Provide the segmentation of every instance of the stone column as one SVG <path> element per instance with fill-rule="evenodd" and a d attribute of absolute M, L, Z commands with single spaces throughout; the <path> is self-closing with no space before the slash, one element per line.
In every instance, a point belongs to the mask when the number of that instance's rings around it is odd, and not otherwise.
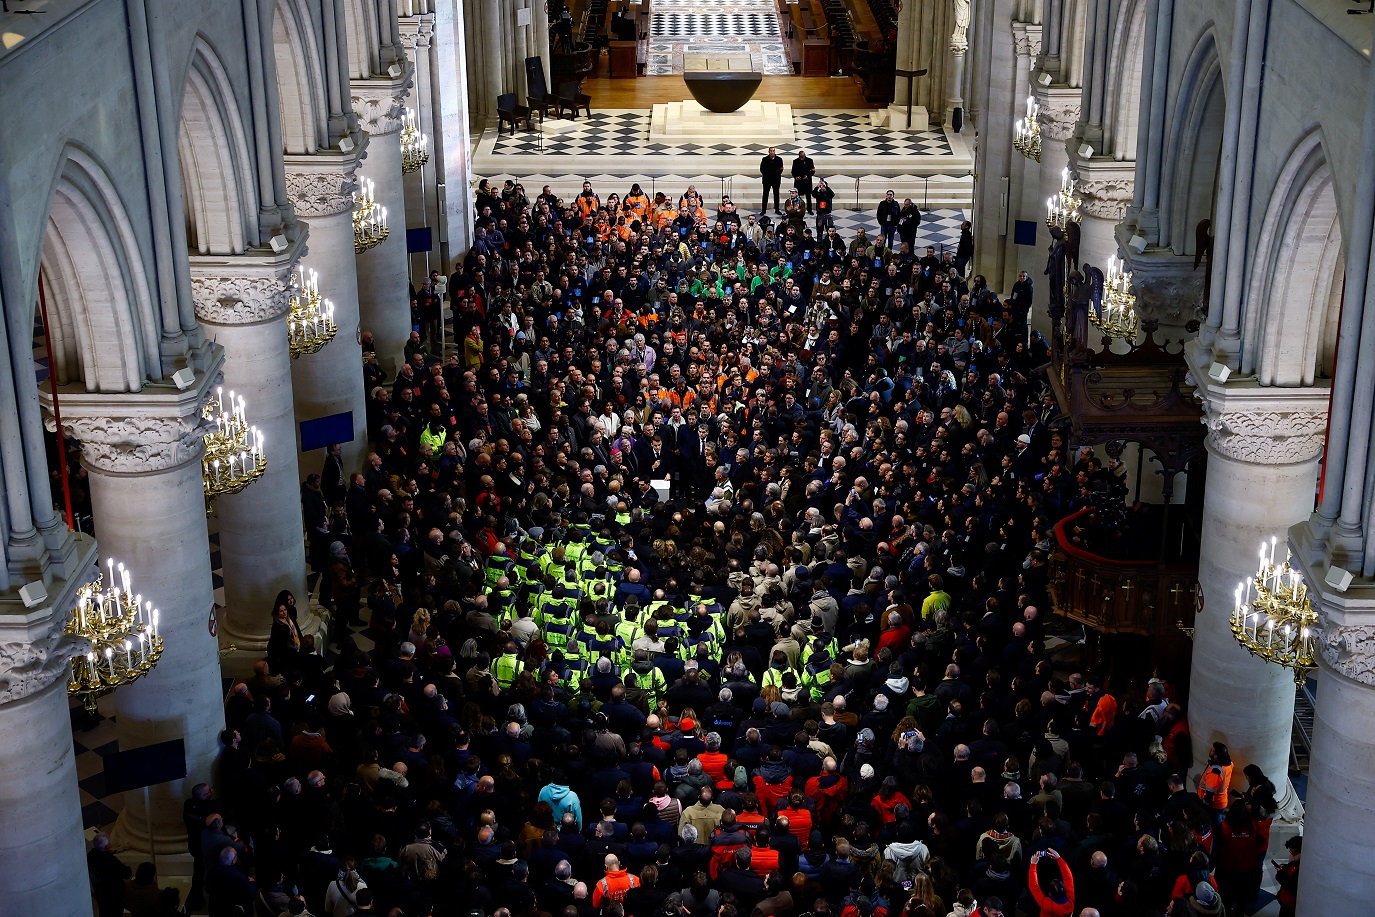
<path fill-rule="evenodd" d="M 391 234 L 375 248 L 357 255 L 357 264 L 360 316 L 363 329 L 373 332 L 380 363 L 390 376 L 394 374 L 403 358 L 403 349 L 412 328 L 409 306 L 409 271 L 406 250 L 406 214 L 399 138 L 407 93 L 411 83 L 411 66 L 404 59 L 396 65 L 403 71 L 399 77 L 378 77 L 352 81 L 352 104 L 370 138 L 367 160 L 359 175 L 373 181 L 376 202 L 386 210 Z"/>
<path fill-rule="evenodd" d="M 1229 627 L 1236 587 L 1256 573 L 1259 545 L 1277 536 L 1283 544 L 1287 529 L 1312 513 L 1326 418 L 1328 389 L 1261 387 L 1245 379 L 1219 386 L 1206 376 L 1212 358 L 1196 340 L 1186 348 L 1186 358 L 1206 410 L 1208 465 L 1198 576 L 1204 604 L 1195 625 L 1189 718 L 1195 753 L 1195 772 L 1201 769 L 1213 741 L 1227 743 L 1239 774 L 1242 766 L 1255 762 L 1280 789 L 1282 816 L 1298 809 L 1287 776 L 1295 686 L 1291 672 L 1247 654 L 1236 642 Z"/>
<path fill-rule="evenodd" d="M 79 651 L 74 641 L 61 635 L 69 609 L 75 605 L 76 589 L 95 572 L 96 542 L 87 536 L 76 535 L 76 575 L 66 580 L 55 579 L 46 583 L 50 598 L 39 608 L 25 608 L 13 592 L 0 599 L 6 613 L 0 617 L 0 729 L 7 738 L 0 746 L 0 764 L 7 776 L 0 784 L 0 891 L 6 913 L 91 916 L 91 894 L 85 864 L 82 819 L 66 689 L 70 658 Z"/>
<path fill-rule="evenodd" d="M 262 477 L 237 494 L 221 496 L 215 502 L 225 585 L 225 606 L 221 620 L 222 640 L 255 659 L 264 653 L 271 627 L 271 604 L 280 590 L 289 590 L 298 598 L 298 621 L 306 632 L 316 629 L 308 613 L 299 471 L 295 446 L 296 436 L 287 325 L 289 302 L 305 239 L 304 231 L 282 255 L 192 256 L 192 285 L 197 316 L 207 335 L 225 349 L 222 388 L 244 399 L 248 418 L 263 434 L 268 463 Z"/>
<path fill-rule="evenodd" d="M 403 46 L 415 69 L 415 87 L 409 106 L 415 113 L 418 131 L 428 138 L 431 159 L 417 171 L 404 174 L 405 207 L 410 221 L 417 227 L 426 226 L 432 229 L 431 251 L 408 254 L 410 273 L 418 285 L 426 280 L 430 269 L 445 270 L 437 255 L 439 242 L 435 180 L 437 163 L 434 157 L 435 117 L 435 87 L 432 81 L 432 52 L 435 24 L 433 14 L 400 19 Z"/>
<path fill-rule="evenodd" d="M 186 851 L 181 807 L 193 784 L 209 781 L 218 750 L 218 734 L 223 728 L 221 681 L 217 641 L 211 630 L 213 601 L 207 525 L 201 467 L 206 425 L 201 412 L 222 370 L 223 350 L 214 346 L 209 371 L 199 374 L 186 392 L 166 384 L 148 384 L 138 394 L 72 394 L 62 397 L 62 419 L 67 435 L 81 443 L 83 463 L 88 470 L 97 538 L 103 557 L 114 557 L 134 571 L 139 592 L 158 607 L 165 652 L 151 674 L 114 693 L 120 747 L 127 750 L 178 738 L 185 742 L 188 777 L 151 787 L 151 840 L 143 791 L 129 791 L 113 835 L 117 844 L 126 848 L 172 854 Z"/>
<path fill-rule="evenodd" d="M 1015 220 L 1022 219 L 1040 220 L 1043 216 L 1043 203 L 1035 201 L 1027 189 L 1030 184 L 1039 192 L 1039 163 L 1020 154 L 1012 144 L 1012 132 L 1015 121 L 1025 116 L 1026 99 L 1033 94 L 1032 79 L 1034 64 L 1041 52 L 1042 26 L 1028 22 L 1013 21 L 1009 66 L 1013 76 L 1010 103 L 995 123 L 990 122 L 986 132 L 989 139 L 979 143 L 980 150 L 988 143 L 1006 151 L 1007 164 L 1003 173 L 1007 178 L 1006 196 L 998 185 L 985 182 L 982 188 L 987 195 L 973 221 L 976 235 L 976 258 L 980 250 L 980 216 L 986 213 L 984 233 L 996 232 L 997 245 L 990 246 L 990 251 L 1002 253 L 995 264 L 980 263 L 977 270 L 985 275 L 994 289 L 1009 291 L 1020 269 L 1031 271 L 1034 280 L 1037 276 L 1034 262 L 1044 254 L 1039 246 L 1016 246 L 1014 240 Z M 1002 88 L 990 86 L 991 94 Z"/>
<path fill-rule="evenodd" d="M 438 60 L 445 62 L 438 69 L 437 89 L 439 98 L 438 129 L 434 131 L 434 149 L 432 161 L 437 175 L 437 205 L 440 209 L 439 225 L 441 246 L 451 261 L 462 256 L 470 247 L 474 217 L 471 184 L 471 129 L 468 51 L 465 32 L 465 15 L 451 2 L 439 3 L 436 11 L 435 48 Z"/>
<path fill-rule="evenodd" d="M 360 155 L 367 149 L 367 135 L 360 132 L 355 150 L 345 154 L 323 151 L 310 156 L 287 156 L 287 181 L 295 210 L 310 226 L 310 249 L 302 265 L 317 272 L 321 298 L 332 301 L 338 333 L 321 351 L 290 361 L 296 423 L 347 412 L 352 414 L 352 441 L 343 444 L 343 467 L 351 470 L 361 467 L 366 450 L 366 406 L 361 367 L 358 268 L 353 245 L 352 198 Z M 292 435 L 297 448 L 299 470 L 303 475 L 319 471 L 324 459 L 324 450 L 299 451 L 299 432 Z"/>
<path fill-rule="evenodd" d="M 1024 113 L 1031 62 L 1039 55 L 1041 26 L 1013 21 L 1011 34 L 994 27 L 1002 8 L 975 7 L 981 27 L 987 22 L 988 30 L 979 32 L 979 40 L 974 44 L 975 64 L 972 71 L 976 86 L 974 97 L 984 106 L 974 125 L 980 136 L 975 150 L 977 182 L 972 217 L 975 240 L 975 272 L 983 274 L 994 289 L 1009 290 L 1016 276 L 1018 249 L 1013 245 L 1012 228 L 1019 211 L 1017 195 L 1025 168 L 1035 165 L 1015 151 L 1012 142 L 1012 124 Z M 990 78 L 990 72 L 1013 74 L 1013 81 Z"/>
<path fill-rule="evenodd" d="M 1375 821 L 1375 593 L 1368 584 L 1353 585 L 1344 595 L 1323 583 L 1325 568 L 1305 570 L 1311 598 L 1324 617 L 1317 682 L 1317 699 L 1304 822 L 1304 866 L 1300 873 L 1297 913 L 1303 917 L 1364 912 L 1375 895 L 1375 864 L 1360 852 Z"/>

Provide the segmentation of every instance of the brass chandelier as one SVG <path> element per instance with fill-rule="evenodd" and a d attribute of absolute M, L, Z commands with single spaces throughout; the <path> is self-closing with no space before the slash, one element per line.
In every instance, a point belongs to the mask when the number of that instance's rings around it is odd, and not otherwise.
<path fill-rule="evenodd" d="M 1082 219 L 1080 208 L 1083 200 L 1075 196 L 1076 183 L 1071 177 L 1067 166 L 1062 172 L 1062 182 L 1058 194 L 1047 198 L 1047 212 L 1046 221 L 1047 225 L 1064 231 L 1069 223 L 1079 224 Z"/>
<path fill-rule="evenodd" d="M 1234 610 L 1231 619 L 1231 628 L 1236 641 L 1250 653 L 1266 661 L 1292 670 L 1296 684 L 1302 684 L 1310 671 L 1315 668 L 1319 619 L 1312 607 L 1302 575 L 1291 566 L 1288 552 L 1282 565 L 1275 564 L 1277 539 L 1272 538 L 1269 545 L 1260 545 L 1258 570 L 1251 580 L 1238 585 Z"/>
<path fill-rule="evenodd" d="M 263 475 L 267 464 L 263 447 L 262 432 L 246 421 L 244 399 L 230 391 L 226 400 L 221 386 L 203 409 L 203 417 L 214 424 L 214 430 L 204 435 L 205 453 L 202 464 L 204 490 L 211 504 L 216 497 L 240 492 Z"/>
<path fill-rule="evenodd" d="M 317 271 L 311 269 L 308 274 L 302 267 L 299 280 L 299 294 L 291 298 L 288 325 L 289 348 L 292 359 L 317 352 L 334 338 L 338 330 L 334 320 L 334 305 L 330 300 L 322 299 L 319 292 Z"/>
<path fill-rule="evenodd" d="M 131 683 L 149 673 L 162 655 L 164 644 L 158 629 L 159 611 L 132 591 L 130 572 L 111 558 L 108 562 L 108 578 L 103 586 L 101 576 L 79 588 L 76 606 L 71 610 L 64 632 L 80 640 L 82 649 L 72 660 L 67 689 L 70 696 L 79 697 L 88 713 L 94 713 L 99 697 L 120 686 Z"/>
<path fill-rule="evenodd" d="M 1039 107 L 1035 100 L 1034 94 L 1027 97 L 1026 117 L 1015 122 L 1014 129 L 1014 147 L 1024 156 L 1037 162 L 1041 162 L 1041 139 L 1039 121 Z"/>
<path fill-rule="evenodd" d="M 375 187 L 373 181 L 359 177 L 359 189 L 353 192 L 353 204 L 352 219 L 354 230 L 356 254 L 365 252 L 375 247 L 385 240 L 389 234 L 387 223 L 387 209 L 378 205 L 374 196 Z"/>
<path fill-rule="evenodd" d="M 1103 300 L 1101 310 L 1089 312 L 1089 322 L 1101 330 L 1105 337 L 1133 341 L 1139 331 L 1139 317 L 1134 308 L 1135 298 L 1131 291 L 1132 274 L 1123 270 L 1124 263 L 1114 256 L 1109 258 L 1104 283 Z"/>
<path fill-rule="evenodd" d="M 411 173 L 419 170 L 429 161 L 428 138 L 419 132 L 414 110 L 407 109 L 400 138 L 402 157 L 402 172 Z"/>

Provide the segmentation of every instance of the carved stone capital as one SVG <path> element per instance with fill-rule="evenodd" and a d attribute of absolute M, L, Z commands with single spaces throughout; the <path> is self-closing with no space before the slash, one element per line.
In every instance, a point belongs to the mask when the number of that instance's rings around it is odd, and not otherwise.
<path fill-rule="evenodd" d="M 407 50 L 428 49 L 431 45 L 435 25 L 433 14 L 424 14 L 416 17 L 403 17 L 399 20 L 402 43 Z"/>
<path fill-rule="evenodd" d="M 1204 421 L 1209 431 L 1208 441 L 1216 452 L 1236 460 L 1257 464 L 1292 464 L 1315 459 L 1322 451 L 1327 419 L 1324 413 L 1304 410 L 1293 411 L 1263 410 L 1215 410 L 1205 401 L 1207 411 Z"/>
<path fill-rule="evenodd" d="M 284 317 L 289 312 L 289 301 L 296 291 L 297 269 L 305 250 L 303 233 L 281 254 L 229 256 L 192 256 L 191 263 L 192 294 L 197 318 L 203 322 L 219 325 L 255 324 Z"/>
<path fill-rule="evenodd" d="M 356 173 L 359 165 L 358 149 L 349 154 L 327 153 L 285 157 L 287 189 L 297 215 L 305 218 L 330 216 L 351 211 L 353 203 L 352 196 L 357 187 Z"/>
<path fill-rule="evenodd" d="M 75 391 L 61 393 L 62 422 L 65 435 L 80 444 L 83 462 L 94 471 L 112 474 L 143 475 L 164 472 L 201 459 L 204 449 L 203 437 L 211 426 L 201 413 L 222 373 L 224 348 L 211 344 L 206 370 L 197 374 L 185 391 L 170 383 L 146 383 L 142 392 L 131 394 L 106 394 Z M 47 429 L 56 430 L 50 394 L 40 392 Z"/>
<path fill-rule="evenodd" d="M 1361 683 L 1375 687 L 1375 625 L 1339 625 L 1329 623 L 1319 634 L 1320 649 L 1324 660 L 1338 673 Z"/>
<path fill-rule="evenodd" d="M 352 106 L 364 129 L 371 135 L 384 135 L 400 131 L 403 125 L 406 98 L 413 83 L 414 68 L 408 59 L 403 58 L 397 65 L 404 69 L 399 77 L 376 77 L 365 80 L 354 80 L 351 84 L 351 96 Z"/>
<path fill-rule="evenodd" d="M 1105 179 L 1081 178 L 1077 185 L 1083 201 L 1082 208 L 1087 215 L 1116 222 L 1123 219 L 1132 199 L 1134 183 L 1131 179 Z"/>
<path fill-rule="evenodd" d="M 1073 136 L 1081 108 L 1077 102 L 1068 104 L 1062 102 L 1051 106 L 1042 105 L 1038 118 L 1043 136 L 1058 142 L 1064 142 Z"/>
<path fill-rule="evenodd" d="M 63 414 L 64 434 L 80 442 L 83 462 L 94 470 L 119 474 L 144 474 L 170 470 L 192 461 L 199 461 L 204 449 L 203 437 L 212 428 L 197 409 L 192 415 L 179 417 L 155 416 L 94 417 L 70 418 Z"/>
<path fill-rule="evenodd" d="M 17 701 L 43 690 L 55 681 L 68 676 L 70 660 L 85 649 L 75 637 L 64 634 L 55 626 L 46 638 L 38 642 L 0 642 L 0 704 Z"/>
<path fill-rule="evenodd" d="M 1013 21 L 1012 25 L 1014 42 L 1014 49 L 1017 56 L 1033 59 L 1039 58 L 1041 51 L 1042 26 L 1033 24 Z"/>

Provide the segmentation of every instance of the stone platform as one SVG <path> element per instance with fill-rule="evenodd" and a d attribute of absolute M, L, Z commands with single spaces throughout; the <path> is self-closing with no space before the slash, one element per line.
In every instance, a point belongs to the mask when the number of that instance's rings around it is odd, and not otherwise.
<path fill-rule="evenodd" d="M 719 113 L 709 111 L 696 101 L 686 101 L 655 104 L 651 113 L 648 136 L 650 143 L 680 144 L 685 142 L 714 143 L 724 139 L 737 144 L 776 144 L 793 143 L 797 139 L 792 108 L 789 104 L 751 100 L 735 112 Z"/>

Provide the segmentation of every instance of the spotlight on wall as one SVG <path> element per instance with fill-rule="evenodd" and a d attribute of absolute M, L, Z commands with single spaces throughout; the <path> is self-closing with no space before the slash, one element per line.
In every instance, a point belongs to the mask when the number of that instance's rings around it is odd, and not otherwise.
<path fill-rule="evenodd" d="M 1226 364 L 1215 362 L 1210 365 L 1208 373 L 1210 379 L 1219 384 L 1225 384 L 1230 376 L 1232 371 Z"/>
<path fill-rule="evenodd" d="M 1127 244 L 1130 249 L 1137 254 L 1141 254 L 1148 247 L 1148 243 L 1146 239 L 1139 235 L 1133 235 Z"/>
<path fill-rule="evenodd" d="M 286 251 L 289 246 L 289 242 L 284 234 L 279 233 L 272 236 L 269 243 L 272 250 L 275 254 L 280 254 Z"/>
<path fill-rule="evenodd" d="M 1080 146 L 1078 150 L 1078 156 L 1082 159 L 1091 159 L 1094 154 L 1094 148 L 1086 143 Z"/>
<path fill-rule="evenodd" d="M 179 390 L 184 391 L 192 387 L 195 383 L 195 372 L 190 368 L 184 368 L 175 372 L 172 377 L 173 381 Z"/>
<path fill-rule="evenodd" d="M 45 585 L 42 581 L 35 581 L 24 585 L 19 590 L 21 599 L 26 608 L 31 608 L 41 604 L 47 600 L 48 594 Z"/>
<path fill-rule="evenodd" d="M 353 141 L 350 137 L 346 136 L 340 139 L 337 145 L 338 148 L 341 153 L 349 153 L 354 149 L 355 145 Z"/>
<path fill-rule="evenodd" d="M 1349 571 L 1341 567 L 1335 566 L 1331 566 L 1325 575 L 1324 580 L 1326 584 L 1334 589 L 1338 592 L 1345 592 L 1350 585 L 1353 579 L 1353 574 Z"/>
<path fill-rule="evenodd" d="M 1052 78 L 1050 74 L 1042 71 L 1038 76 L 1037 79 L 1038 84 L 1044 87 L 1050 86 L 1052 82 Z"/>
<path fill-rule="evenodd" d="M 402 74 L 403 70 L 399 64 L 394 63 L 389 66 L 387 73 L 393 79 L 399 78 Z"/>

